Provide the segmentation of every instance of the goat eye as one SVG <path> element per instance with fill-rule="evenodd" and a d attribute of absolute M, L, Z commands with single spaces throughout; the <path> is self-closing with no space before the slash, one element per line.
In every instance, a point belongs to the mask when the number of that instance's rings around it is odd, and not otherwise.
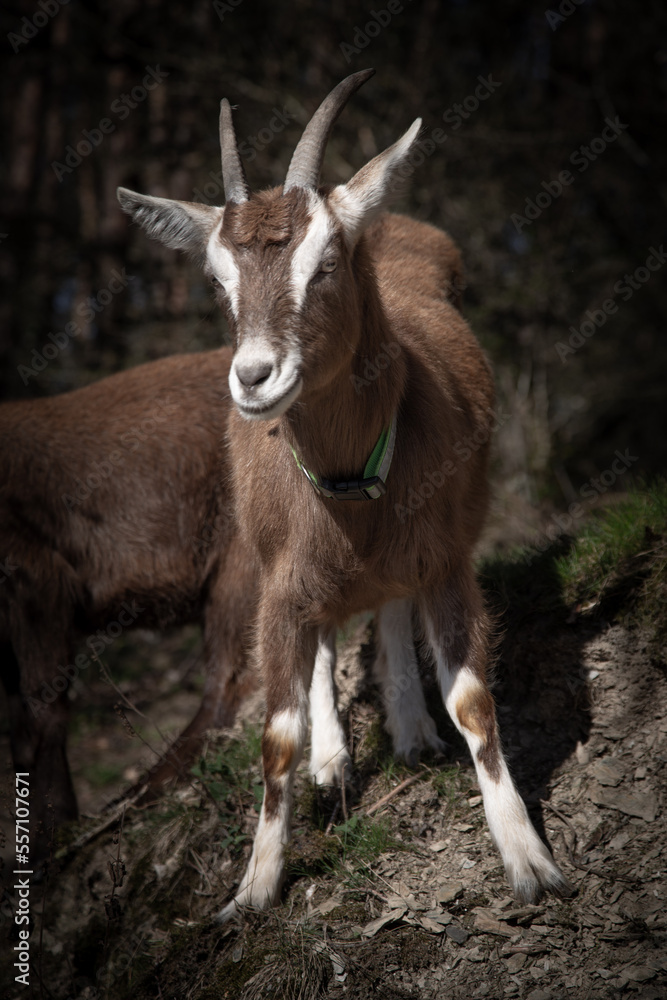
<path fill-rule="evenodd" d="M 331 273 L 336 269 L 337 265 L 337 261 L 334 259 L 326 259 L 322 261 L 320 271 L 324 273 Z"/>
<path fill-rule="evenodd" d="M 220 281 L 214 276 L 212 276 L 210 280 L 212 285 L 215 287 L 222 287 L 222 285 Z"/>

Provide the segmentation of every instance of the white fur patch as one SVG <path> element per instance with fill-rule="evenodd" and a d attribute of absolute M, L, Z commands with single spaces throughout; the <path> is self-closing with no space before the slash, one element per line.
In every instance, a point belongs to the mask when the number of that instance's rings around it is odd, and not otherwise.
<path fill-rule="evenodd" d="M 245 340 L 236 352 L 229 374 L 229 384 L 232 397 L 242 415 L 248 419 L 263 420 L 273 419 L 283 414 L 300 395 L 303 383 L 299 373 L 301 365 L 301 352 L 297 345 L 290 346 L 281 362 L 271 344 L 257 337 Z M 236 366 L 255 363 L 270 364 L 274 367 L 271 375 L 260 385 L 250 390 L 240 382 L 236 370 Z"/>
<path fill-rule="evenodd" d="M 290 838 L 291 795 L 288 793 L 292 778 L 291 773 L 282 780 L 284 787 L 278 814 L 270 820 L 266 818 L 263 804 L 250 862 L 234 899 L 222 909 L 216 918 L 217 922 L 224 923 L 238 912 L 239 907 L 250 906 L 262 909 L 272 906 L 277 902 L 282 882 L 284 849 Z"/>
<path fill-rule="evenodd" d="M 265 800 L 262 805 L 258 827 L 249 864 L 235 897 L 216 917 L 217 921 L 223 923 L 235 915 L 241 906 L 252 906 L 263 909 L 277 902 L 282 883 L 284 862 L 284 849 L 290 838 L 292 790 L 293 776 L 301 756 L 307 728 L 307 708 L 304 692 L 299 704 L 275 714 L 270 721 L 267 731 L 278 739 L 293 744 L 294 752 L 288 773 L 273 779 L 280 791 L 277 814 L 269 819 L 266 815 Z"/>
<path fill-rule="evenodd" d="M 267 727 L 267 732 L 281 741 L 293 743 L 296 748 L 303 744 L 304 736 L 304 725 L 303 712 L 296 709 L 285 709 L 272 717 Z"/>
<path fill-rule="evenodd" d="M 335 703 L 335 693 L 333 675 L 336 663 L 336 630 L 332 629 L 327 635 L 320 634 L 310 691 L 311 747 L 310 773 L 318 785 L 339 784 L 344 780 L 345 772 L 352 764 L 346 745 L 345 737 Z"/>
<path fill-rule="evenodd" d="M 291 263 L 291 290 L 298 312 L 302 308 L 309 282 L 320 267 L 325 252 L 333 234 L 333 222 L 325 203 L 314 191 L 308 191 L 310 218 L 306 232 L 301 242 L 295 249 Z"/>
<path fill-rule="evenodd" d="M 207 250 L 207 260 L 215 276 L 221 283 L 229 300 L 234 316 L 238 317 L 238 294 L 240 275 L 238 266 L 231 251 L 220 243 L 217 226 L 210 235 Z"/>
<path fill-rule="evenodd" d="M 378 655 L 375 665 L 375 675 L 381 686 L 386 714 L 386 727 L 392 738 L 395 755 L 415 763 L 421 751 L 428 748 L 441 753 L 446 747 L 438 736 L 436 726 L 426 707 L 414 646 L 411 615 L 412 605 L 409 600 L 395 600 L 384 605 L 377 616 L 378 638 Z"/>
<path fill-rule="evenodd" d="M 549 851 L 537 834 L 528 815 L 526 808 L 513 783 L 505 761 L 501 755 L 501 773 L 498 781 L 492 780 L 483 767 L 477 766 L 477 774 L 491 836 L 502 857 L 509 881 L 520 900 L 533 901 L 539 896 L 541 888 L 559 889 L 563 884 L 564 880 Z"/>

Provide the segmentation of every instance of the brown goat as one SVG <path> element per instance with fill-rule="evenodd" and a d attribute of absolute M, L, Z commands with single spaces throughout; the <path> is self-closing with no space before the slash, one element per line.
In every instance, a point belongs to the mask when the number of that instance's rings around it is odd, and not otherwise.
<path fill-rule="evenodd" d="M 67 682 L 94 669 L 90 659 L 126 627 L 162 627 L 196 621 L 203 621 L 206 680 L 201 709 L 148 779 L 152 788 L 188 769 L 207 729 L 231 724 L 240 698 L 253 682 L 246 668 L 249 624 L 253 621 L 256 584 L 254 557 L 238 538 L 231 501 L 227 427 L 230 405 L 227 383 L 232 351 L 225 349 L 155 361 L 58 397 L 1 405 L 0 411 L 0 550 L 6 575 L 0 588 L 0 672 L 8 695 L 11 745 L 16 770 L 30 772 L 33 856 L 44 855 L 50 827 L 76 816 L 77 807 L 66 756 Z M 85 639 L 87 652 L 74 655 L 77 642 Z"/>
<path fill-rule="evenodd" d="M 50 828 L 76 816 L 76 802 L 66 757 L 67 687 L 75 677 L 86 677 L 94 656 L 125 629 L 137 626 L 161 628 L 198 620 L 204 624 L 206 682 L 199 712 L 141 784 L 152 794 L 170 779 L 186 777 L 207 730 L 232 723 L 241 697 L 255 684 L 247 663 L 256 599 L 256 559 L 236 531 L 227 442 L 230 395 L 227 383 L 232 351 L 223 350 L 166 359 L 122 372 L 89 387 L 49 399 L 0 405 L 0 549 L 3 571 L 0 593 L 0 671 L 9 701 L 10 739 L 16 770 L 31 773 L 32 861 L 46 853 Z M 332 678 L 335 654 L 321 656 L 312 688 L 313 714 L 319 721 L 312 744 L 311 771 L 319 785 L 339 780 L 349 759 L 335 705 Z M 382 669 L 383 687 L 397 684 L 423 723 L 418 733 L 401 707 L 388 700 L 388 722 L 397 753 L 413 760 L 423 747 L 442 747 L 425 707 L 417 671 L 399 678 Z M 84 638 L 86 653 L 73 654 Z"/>
<path fill-rule="evenodd" d="M 491 832 L 517 897 L 534 902 L 545 888 L 564 894 L 569 886 L 533 827 L 503 758 L 487 676 L 489 626 L 471 557 L 487 509 L 487 455 L 493 420 L 493 384 L 489 366 L 474 336 L 447 296 L 456 251 L 448 237 L 430 226 L 381 212 L 399 178 L 411 173 L 410 154 L 421 124 L 418 119 L 403 137 L 339 188 L 318 187 L 324 149 L 333 123 L 351 94 L 371 75 L 366 71 L 347 78 L 327 97 L 310 122 L 294 154 L 283 187 L 250 196 L 236 146 L 228 101 L 222 101 L 220 124 L 226 206 L 212 208 L 119 191 L 120 204 L 154 237 L 199 256 L 227 312 L 236 347 L 229 381 L 236 408 L 229 420 L 230 461 L 238 522 L 246 544 L 254 546 L 260 563 L 257 648 L 267 692 L 267 715 L 263 739 L 264 799 L 252 856 L 234 900 L 218 916 L 225 921 L 241 905 L 267 906 L 278 898 L 290 825 L 291 786 L 306 737 L 309 689 L 314 666 L 332 657 L 331 631 L 354 613 L 371 608 L 378 612 L 381 654 L 388 673 L 401 676 L 415 660 L 409 619 L 414 606 L 433 655 L 446 708 L 471 748 Z M 363 384 L 365 361 L 391 356 L 380 377 Z M 428 499 L 417 508 L 415 492 Z"/>

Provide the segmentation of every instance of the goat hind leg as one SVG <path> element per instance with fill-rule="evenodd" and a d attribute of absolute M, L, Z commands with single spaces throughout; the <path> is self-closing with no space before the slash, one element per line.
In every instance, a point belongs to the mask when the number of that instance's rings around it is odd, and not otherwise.
<path fill-rule="evenodd" d="M 535 903 L 546 889 L 560 896 L 571 894 L 571 888 L 532 825 L 525 806 L 513 782 L 501 749 L 493 699 L 487 684 L 487 622 L 478 585 L 471 571 L 450 580 L 442 592 L 430 594 L 423 601 L 421 609 L 425 631 L 434 653 L 443 700 L 454 723 L 467 741 L 475 765 L 491 836 L 501 854 L 508 878 L 518 899 L 523 902 Z"/>
<path fill-rule="evenodd" d="M 350 774 L 351 760 L 346 744 L 346 740 L 337 709 L 333 675 L 336 663 L 336 627 L 329 629 L 321 628 L 318 638 L 318 645 L 310 691 L 311 745 L 310 772 L 317 785 L 341 784 Z"/>
<path fill-rule="evenodd" d="M 30 822 L 31 860 L 36 865 L 49 855 L 54 828 L 76 818 L 78 814 L 77 803 L 66 751 L 68 708 L 66 693 L 68 667 L 63 668 L 58 665 L 71 663 L 70 648 L 63 635 L 44 635 L 26 621 L 13 637 L 12 643 L 2 643 L 3 664 L 2 672 L 10 710 L 10 737 L 15 770 L 29 773 L 31 812 Z"/>
<path fill-rule="evenodd" d="M 375 676 L 381 687 L 386 716 L 386 727 L 392 738 L 395 756 L 402 758 L 411 766 L 416 767 L 421 751 L 429 749 L 441 754 L 445 749 L 445 744 L 438 735 L 435 723 L 426 707 L 415 650 L 412 628 L 412 602 L 406 599 L 390 601 L 382 607 L 376 616 L 377 630 L 377 655 L 374 667 Z"/>
<path fill-rule="evenodd" d="M 256 672 L 249 667 L 249 652 L 256 609 L 257 575 L 251 556 L 236 536 L 230 542 L 219 572 L 211 585 L 204 615 L 204 646 L 205 682 L 201 703 L 194 717 L 150 771 L 125 795 L 131 795 L 147 785 L 145 798 L 154 798 L 170 782 L 190 779 L 190 768 L 202 749 L 207 731 L 232 726 L 241 701 L 257 687 Z"/>

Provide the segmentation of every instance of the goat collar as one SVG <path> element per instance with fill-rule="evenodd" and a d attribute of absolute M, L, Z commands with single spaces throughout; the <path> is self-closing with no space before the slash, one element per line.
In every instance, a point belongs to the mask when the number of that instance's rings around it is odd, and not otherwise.
<path fill-rule="evenodd" d="M 386 493 L 385 481 L 391 465 L 395 444 L 397 419 L 394 413 L 391 423 L 382 433 L 367 462 L 361 479 L 348 481 L 336 482 L 323 478 L 319 478 L 303 466 L 291 444 L 290 448 L 299 467 L 319 494 L 329 499 L 344 500 L 366 500 L 377 499 Z"/>

